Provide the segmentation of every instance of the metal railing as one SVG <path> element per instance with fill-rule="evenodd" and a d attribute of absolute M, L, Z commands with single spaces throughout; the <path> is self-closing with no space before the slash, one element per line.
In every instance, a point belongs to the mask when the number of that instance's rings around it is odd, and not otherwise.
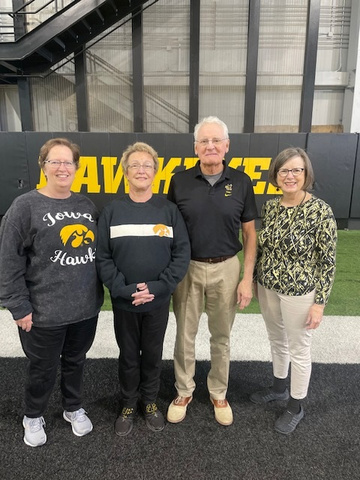
<path fill-rule="evenodd" d="M 0 8 L 0 42 L 13 42 L 40 25 L 54 15 L 60 12 L 71 4 L 77 3 L 78 0 L 25 0 L 21 6 L 14 8 L 12 0 L 2 0 Z"/>

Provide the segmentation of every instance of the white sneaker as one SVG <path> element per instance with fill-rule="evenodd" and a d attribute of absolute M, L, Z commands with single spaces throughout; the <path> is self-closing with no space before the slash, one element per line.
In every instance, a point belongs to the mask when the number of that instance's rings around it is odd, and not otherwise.
<path fill-rule="evenodd" d="M 24 416 L 23 418 L 24 436 L 24 440 L 25 444 L 29 446 L 34 447 L 40 446 L 46 443 L 47 437 L 44 428 L 45 422 L 43 417 L 31 418 Z"/>
<path fill-rule="evenodd" d="M 63 411 L 63 418 L 72 425 L 72 429 L 73 433 L 77 436 L 83 436 L 91 432 L 93 428 L 92 423 L 86 414 L 85 410 L 82 408 L 73 412 Z"/>

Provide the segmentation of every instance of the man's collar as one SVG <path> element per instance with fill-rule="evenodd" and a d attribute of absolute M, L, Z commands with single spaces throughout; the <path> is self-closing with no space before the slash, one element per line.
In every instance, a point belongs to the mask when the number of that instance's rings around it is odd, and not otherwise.
<path fill-rule="evenodd" d="M 221 171 L 221 175 L 220 179 L 225 177 L 228 178 L 229 174 L 229 168 L 224 159 L 222 162 L 224 167 L 222 173 Z M 200 158 L 197 163 L 195 165 L 195 176 L 197 177 L 199 176 L 204 177 L 204 175 L 201 170 L 200 165 Z"/>

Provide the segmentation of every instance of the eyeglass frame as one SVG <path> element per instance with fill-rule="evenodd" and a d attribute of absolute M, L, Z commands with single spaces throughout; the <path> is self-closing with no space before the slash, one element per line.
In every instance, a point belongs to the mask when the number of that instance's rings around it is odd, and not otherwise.
<path fill-rule="evenodd" d="M 147 172 L 151 170 L 155 170 L 155 165 L 151 165 L 150 163 L 146 164 L 139 164 L 135 163 L 133 164 L 129 164 L 127 165 L 127 169 L 138 171 L 142 168 Z"/>
<path fill-rule="evenodd" d="M 300 176 L 305 170 L 305 168 L 303 167 L 296 167 L 298 168 L 288 169 L 279 169 L 277 173 L 280 177 L 285 178 L 287 177 L 290 172 L 295 177 Z M 299 171 L 298 173 L 294 173 L 294 171 Z"/>
<path fill-rule="evenodd" d="M 215 138 L 211 139 L 207 139 L 199 140 L 195 140 L 195 143 L 199 143 L 202 146 L 208 146 L 210 143 L 215 146 L 219 145 L 222 141 L 227 140 L 228 140 L 228 138 L 224 138 L 220 139 L 218 138 Z"/>
<path fill-rule="evenodd" d="M 50 166 L 55 168 L 59 168 L 63 164 L 65 168 L 74 168 L 76 167 L 76 163 L 74 162 L 65 161 L 53 160 L 46 160 L 42 163 L 49 163 Z"/>

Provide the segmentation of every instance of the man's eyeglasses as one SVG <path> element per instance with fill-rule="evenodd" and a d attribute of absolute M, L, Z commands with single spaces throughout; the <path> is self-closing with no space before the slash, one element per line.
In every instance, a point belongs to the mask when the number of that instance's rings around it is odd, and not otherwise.
<path fill-rule="evenodd" d="M 135 171 L 140 170 L 140 168 L 142 168 L 146 171 L 150 171 L 154 169 L 154 165 L 150 163 L 140 164 L 138 163 L 128 164 L 128 168 Z"/>
<path fill-rule="evenodd" d="M 291 172 L 294 177 L 301 175 L 301 174 L 304 170 L 304 168 L 294 168 L 292 169 L 281 169 L 278 171 L 278 175 L 281 177 L 285 177 L 284 178 Z"/>
<path fill-rule="evenodd" d="M 225 138 L 221 138 L 223 139 L 218 138 L 215 138 L 211 139 L 203 139 L 195 142 L 198 143 L 202 146 L 207 146 L 211 143 L 216 146 L 220 144 L 223 141 L 227 139 Z"/>
<path fill-rule="evenodd" d="M 59 166 L 61 165 L 65 165 L 63 166 L 70 169 L 75 167 L 75 163 L 73 162 L 66 161 L 50 160 L 45 160 L 44 163 L 48 163 L 50 167 L 55 168 L 61 167 Z"/>

